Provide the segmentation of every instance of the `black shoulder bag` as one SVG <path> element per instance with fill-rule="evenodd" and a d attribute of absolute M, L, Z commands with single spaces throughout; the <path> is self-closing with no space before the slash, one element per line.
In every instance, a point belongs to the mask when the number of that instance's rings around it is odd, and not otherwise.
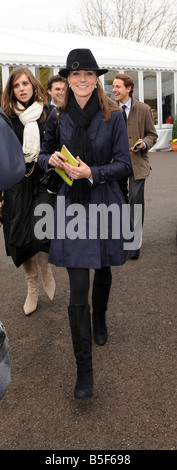
<path fill-rule="evenodd" d="M 57 194 L 59 187 L 61 183 L 61 180 L 58 174 L 56 173 L 54 168 L 52 166 L 47 172 L 47 173 L 45 176 L 45 184 L 48 192 L 53 194 Z M 59 119 L 60 111 L 58 107 L 56 107 L 55 110 L 55 116 L 54 125 L 55 143 L 55 147 L 58 152 L 60 149 L 60 138 Z"/>

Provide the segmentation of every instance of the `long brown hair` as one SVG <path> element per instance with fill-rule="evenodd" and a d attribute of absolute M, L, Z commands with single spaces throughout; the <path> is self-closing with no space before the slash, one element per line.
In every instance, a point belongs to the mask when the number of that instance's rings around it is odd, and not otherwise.
<path fill-rule="evenodd" d="M 101 83 L 99 79 L 98 78 L 97 85 L 97 93 L 101 110 L 102 110 L 105 120 L 106 121 L 110 120 L 111 118 L 111 112 L 113 111 L 117 111 L 119 108 L 116 102 L 115 102 L 108 97 L 104 91 Z M 69 95 L 69 85 L 67 80 L 65 87 L 65 90 L 63 102 L 61 108 L 61 109 L 65 111 L 68 103 Z"/>
<path fill-rule="evenodd" d="M 46 103 L 46 98 L 45 91 L 42 85 L 36 78 L 33 74 L 28 67 L 20 66 L 13 69 L 9 76 L 6 86 L 2 95 L 1 104 L 2 108 L 8 117 L 12 117 L 15 113 L 15 109 L 18 109 L 17 100 L 14 94 L 13 85 L 15 80 L 17 80 L 21 75 L 25 74 L 32 85 L 33 89 L 33 102 L 36 101 L 43 104 L 45 107 Z M 46 117 L 46 113 L 44 109 L 41 116 L 40 121 L 44 121 Z"/>

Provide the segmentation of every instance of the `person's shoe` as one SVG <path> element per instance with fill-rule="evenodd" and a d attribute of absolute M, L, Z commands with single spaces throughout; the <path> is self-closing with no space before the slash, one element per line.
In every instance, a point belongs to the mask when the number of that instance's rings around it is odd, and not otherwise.
<path fill-rule="evenodd" d="M 137 250 L 136 254 L 130 259 L 135 260 L 139 259 L 140 254 L 140 250 Z"/>
<path fill-rule="evenodd" d="M 98 314 L 94 311 L 93 312 L 92 318 L 93 324 L 93 337 L 96 344 L 100 345 L 104 345 L 107 341 L 108 337 L 108 333 L 106 324 L 105 319 L 105 312 L 102 312 Z"/>
<path fill-rule="evenodd" d="M 74 392 L 74 397 L 77 398 L 91 398 L 93 394 L 93 371 L 91 370 L 87 370 L 85 365 L 83 369 L 78 365 L 77 372 L 77 378 L 75 387 Z"/>
<path fill-rule="evenodd" d="M 108 332 L 106 322 L 106 315 L 110 291 L 112 280 L 112 275 L 109 267 L 109 271 L 106 267 L 102 272 L 102 276 L 100 276 L 100 270 L 95 271 L 93 283 L 92 298 L 92 310 L 93 336 L 95 343 L 99 345 L 103 345 L 107 342 L 108 336 Z"/>
<path fill-rule="evenodd" d="M 28 281 L 28 293 L 23 307 L 25 315 L 28 315 L 32 313 L 37 309 L 38 295 L 38 284 L 32 279 Z"/>
<path fill-rule="evenodd" d="M 73 305 L 68 307 L 69 320 L 70 324 L 73 345 L 74 353 L 76 359 L 77 369 L 77 377 L 75 386 L 74 391 L 74 398 L 91 398 L 93 394 L 93 379 L 92 356 L 91 326 L 90 317 L 90 309 L 89 305 Z"/>
<path fill-rule="evenodd" d="M 46 293 L 50 300 L 53 300 L 55 292 L 56 286 L 51 267 L 49 263 L 48 262 L 48 254 L 44 252 L 38 252 L 36 256 L 37 257 L 37 261 L 39 265 L 41 272 L 42 281 L 44 289 Z"/>
<path fill-rule="evenodd" d="M 34 255 L 33 257 L 27 260 L 23 263 L 23 267 L 27 284 L 28 290 L 27 296 L 23 307 L 25 315 L 28 315 L 32 313 L 36 310 L 37 306 L 39 290 L 38 283 L 38 272 L 37 267 L 36 258 Z"/>

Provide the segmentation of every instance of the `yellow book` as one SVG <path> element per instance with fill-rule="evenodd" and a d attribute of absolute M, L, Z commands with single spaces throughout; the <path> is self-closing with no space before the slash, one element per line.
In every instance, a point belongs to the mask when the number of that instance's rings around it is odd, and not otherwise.
<path fill-rule="evenodd" d="M 67 163 L 68 163 L 73 166 L 78 166 L 79 164 L 75 157 L 72 155 L 66 147 L 67 146 L 63 145 L 61 150 L 60 151 L 67 159 Z M 55 172 L 60 175 L 65 182 L 70 186 L 72 186 L 74 179 L 68 176 L 65 171 L 59 168 L 55 167 Z"/>

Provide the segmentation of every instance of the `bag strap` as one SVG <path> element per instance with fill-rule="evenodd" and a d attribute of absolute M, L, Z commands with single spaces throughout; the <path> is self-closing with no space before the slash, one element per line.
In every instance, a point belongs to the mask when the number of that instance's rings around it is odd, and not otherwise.
<path fill-rule="evenodd" d="M 60 117 L 60 108 L 56 107 L 55 108 L 55 121 L 54 119 L 55 134 L 56 150 L 59 151 L 60 149 L 60 129 L 59 125 L 60 121 L 59 115 Z"/>

